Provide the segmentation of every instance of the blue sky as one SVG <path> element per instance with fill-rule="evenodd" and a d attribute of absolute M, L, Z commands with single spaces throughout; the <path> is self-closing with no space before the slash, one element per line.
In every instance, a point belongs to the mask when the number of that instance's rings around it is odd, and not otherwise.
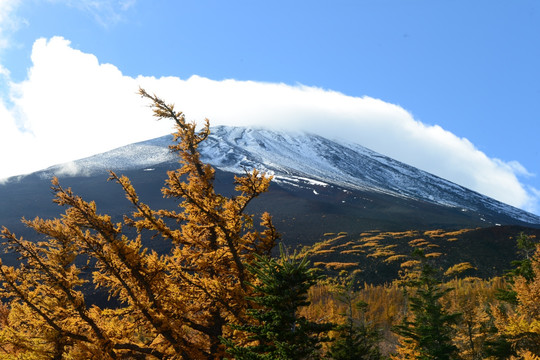
<path fill-rule="evenodd" d="M 0 150 L 11 155 L 0 159 L 0 178 L 71 160 L 170 131 L 165 125 L 138 118 L 148 114 L 131 99 L 138 85 L 144 85 L 196 117 L 210 116 L 212 123 L 271 125 L 312 131 L 354 141 L 521 208 L 539 213 L 540 162 L 538 137 L 540 130 L 540 4 L 536 1 L 421 1 L 417 0 L 329 1 L 261 1 L 71 0 L 0 0 L 0 132 Z M 132 129 L 124 132 L 128 112 Z M 136 107 L 137 113 L 113 108 Z"/>

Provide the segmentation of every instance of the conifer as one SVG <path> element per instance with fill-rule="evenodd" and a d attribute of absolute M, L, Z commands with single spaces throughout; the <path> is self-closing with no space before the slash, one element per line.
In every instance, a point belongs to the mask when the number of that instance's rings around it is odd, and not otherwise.
<path fill-rule="evenodd" d="M 343 315 L 345 318 L 345 322 L 336 328 L 337 336 L 333 341 L 329 349 L 328 355 L 331 360 L 377 360 L 383 358 L 379 349 L 380 332 L 365 322 L 364 314 L 368 306 L 367 302 L 359 301 L 355 305 L 362 314 L 362 319 L 355 319 L 353 316 L 353 306 L 351 296 L 341 299 L 346 302 L 347 310 Z"/>
<path fill-rule="evenodd" d="M 516 277 L 522 277 L 527 281 L 533 280 L 534 276 L 532 265 L 532 257 L 536 247 L 537 242 L 535 241 L 535 237 L 524 234 L 522 231 L 517 238 L 516 241 L 518 259 L 511 261 L 512 269 L 506 272 L 506 277 L 510 288 L 506 289 L 501 289 L 498 293 L 498 298 L 503 301 L 516 305 L 517 305 L 517 295 L 516 291 L 512 289 L 512 285 Z"/>
<path fill-rule="evenodd" d="M 492 313 L 494 317 L 494 323 L 491 333 L 491 337 L 486 343 L 486 353 L 494 358 L 501 359 L 510 358 L 517 355 L 517 351 L 520 347 L 518 339 L 523 338 L 527 338 L 526 331 L 517 330 L 519 326 L 510 331 L 511 323 L 516 319 L 517 315 L 516 311 L 528 311 L 521 303 L 519 297 L 529 290 L 528 289 L 531 284 L 533 289 L 536 282 L 536 273 L 535 269 L 538 258 L 535 252 L 538 244 L 534 236 L 530 236 L 522 232 L 517 238 L 516 242 L 518 259 L 511 262 L 513 268 L 506 272 L 507 287 L 498 290 L 497 297 L 502 302 L 498 306 L 492 305 Z M 518 296 L 518 288 L 522 293 Z M 528 323 L 524 320 L 523 324 Z M 524 345 L 524 341 L 520 343 Z"/>
<path fill-rule="evenodd" d="M 455 313 L 450 314 L 445 311 L 440 301 L 445 294 L 452 290 L 449 288 L 443 289 L 440 281 L 437 277 L 437 271 L 427 260 L 422 250 L 416 248 L 413 253 L 418 262 L 418 277 L 411 277 L 406 284 L 407 293 L 411 293 L 409 304 L 410 313 L 401 324 L 395 326 L 394 331 L 401 336 L 403 350 L 408 354 L 405 358 L 410 358 L 426 360 L 448 360 L 457 358 L 456 353 L 457 349 L 452 343 L 451 329 L 450 325 L 456 322 L 459 314 Z"/>
<path fill-rule="evenodd" d="M 224 340 L 229 348 L 228 352 L 238 360 L 291 360 L 316 359 L 320 358 L 321 341 L 326 340 L 324 333 L 330 330 L 333 325 L 329 323 L 317 323 L 310 321 L 298 313 L 299 308 L 310 304 L 306 297 L 310 287 L 315 284 L 318 278 L 314 270 L 309 267 L 309 263 L 306 257 L 300 259 L 295 255 L 287 255 L 280 246 L 281 254 L 279 259 L 267 257 L 259 257 L 249 269 L 256 277 L 256 282 L 250 285 L 254 291 L 254 296 L 249 298 L 252 302 L 253 306 L 248 312 L 251 319 L 250 324 L 234 327 L 238 332 L 247 334 L 248 344 L 231 338 Z"/>
<path fill-rule="evenodd" d="M 251 293 L 247 284 L 254 276 L 245 268 L 259 256 L 268 255 L 278 237 L 269 214 L 262 214 L 261 231 L 255 230 L 252 216 L 245 213 L 247 206 L 256 197 L 268 189 L 271 178 L 254 170 L 235 178 L 237 196 L 230 198 L 217 194 L 213 186 L 215 169 L 201 161 L 198 147 L 210 134 L 208 119 L 200 131 L 179 112 L 159 98 L 140 88 L 140 96 L 151 101 L 155 118 L 172 120 L 175 124 L 174 143 L 170 148 L 179 155 L 180 169 L 169 172 L 162 194 L 178 205 L 176 210 L 151 208 L 140 199 L 128 178 L 110 172 L 110 178 L 121 186 L 134 210 L 133 214 L 125 214 L 123 222 L 113 222 L 111 216 L 101 214 L 95 202 L 88 202 L 53 180 L 54 202 L 67 209 L 59 219 L 45 220 L 39 218 L 22 221 L 41 235 L 41 241 L 28 241 L 3 228 L 0 235 L 7 250 L 17 253 L 21 260 L 19 267 L 0 266 L 1 296 L 9 309 L 7 324 L 0 330 L 0 350 L 19 358 L 40 359 L 117 359 L 121 358 L 176 359 L 223 359 L 225 348 L 219 339 L 229 336 L 230 324 L 242 324 L 246 320 L 247 296 Z M 88 303 L 83 287 L 92 286 L 105 290 L 118 306 L 100 307 Z M 143 238 L 161 239 L 171 245 L 168 253 L 160 254 L 143 246 Z M 84 263 L 93 268 L 91 276 L 85 276 Z"/>
<path fill-rule="evenodd" d="M 459 321 L 454 325 L 453 343 L 458 347 L 460 358 L 464 360 L 478 360 L 486 358 L 484 346 L 489 334 L 490 325 L 489 306 L 489 302 L 485 294 L 482 293 L 479 286 L 482 281 L 478 279 L 454 279 L 451 283 L 453 289 L 446 297 L 444 304 L 445 308 L 452 312 L 459 312 L 461 315 Z"/>
<path fill-rule="evenodd" d="M 526 353 L 531 356 L 540 357 L 540 244 L 537 244 L 535 252 L 530 258 L 530 272 L 515 277 L 512 289 L 516 294 L 517 305 L 504 311 L 497 308 L 493 309 L 498 329 L 501 336 L 512 345 L 512 349 L 522 356 Z"/>
<path fill-rule="evenodd" d="M 340 312 L 341 322 L 334 330 L 335 338 L 333 338 L 328 350 L 327 357 L 333 360 L 376 360 L 382 358 L 379 348 L 379 343 L 381 336 L 379 329 L 375 328 L 366 318 L 366 314 L 370 306 L 366 301 L 356 299 L 356 295 L 354 290 L 357 285 L 356 277 L 358 273 L 350 274 L 344 270 L 333 281 L 334 290 L 333 294 L 341 305 L 345 306 L 344 311 Z"/>

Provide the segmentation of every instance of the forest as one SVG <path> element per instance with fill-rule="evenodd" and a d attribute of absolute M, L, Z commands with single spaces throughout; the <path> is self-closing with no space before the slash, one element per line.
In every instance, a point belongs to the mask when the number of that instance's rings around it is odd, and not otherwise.
<path fill-rule="evenodd" d="M 201 128 L 159 97 L 140 89 L 140 95 L 149 102 L 157 119 L 174 122 L 176 132 L 170 149 L 178 155 L 179 169 L 168 172 L 162 194 L 177 206 L 173 209 L 153 209 L 143 202 L 128 178 L 111 172 L 109 179 L 122 188 L 133 210 L 116 223 L 110 215 L 101 213 L 96 202 L 85 200 L 53 178 L 54 202 L 66 210 L 56 219 L 21 219 L 26 226 L 34 230 L 36 238 L 24 239 L 3 226 L 0 231 L 3 250 L 18 255 L 18 266 L 0 265 L 0 358 L 5 359 L 426 359 L 540 359 L 540 247 L 534 235 L 523 233 L 514 239 L 519 253 L 504 276 L 476 276 L 475 264 L 458 258 L 447 258 L 443 249 L 471 229 L 388 232 L 374 230 L 353 238 L 344 233 L 325 233 L 326 240 L 295 251 L 286 247 L 268 212 L 257 218 L 247 212 L 249 204 L 267 190 L 273 177 L 254 169 L 234 178 L 236 195 L 227 197 L 216 192 L 214 185 L 215 169 L 201 161 L 198 147 L 210 134 L 208 119 Z M 368 281 L 365 258 L 382 265 L 394 280 L 382 283 Z M 144 244 L 167 242 L 169 251 L 160 254 Z M 92 301 L 95 293 L 105 294 L 106 301 Z"/>

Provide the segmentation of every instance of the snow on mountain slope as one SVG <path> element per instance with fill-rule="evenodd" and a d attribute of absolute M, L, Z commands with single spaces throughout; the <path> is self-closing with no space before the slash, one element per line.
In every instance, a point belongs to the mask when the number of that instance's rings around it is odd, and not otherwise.
<path fill-rule="evenodd" d="M 330 184 L 353 190 L 372 191 L 403 198 L 408 198 L 479 213 L 489 211 L 506 215 L 517 220 L 540 225 L 540 217 L 502 203 L 453 183 L 382 155 L 356 144 L 334 141 L 318 136 L 305 133 L 289 133 L 259 129 L 219 126 L 212 129 L 212 133 L 200 148 L 203 160 L 222 170 L 237 173 L 256 168 L 274 175 L 275 181 L 293 186 L 299 182 L 314 181 L 319 185 Z M 172 140 L 171 135 L 130 145 L 67 164 L 51 167 L 43 172 L 43 176 L 60 175 L 89 174 L 110 169 L 117 171 L 135 169 L 151 169 L 153 165 L 176 160 L 176 156 L 169 151 L 168 146 Z"/>
<path fill-rule="evenodd" d="M 56 165 L 40 172 L 40 176 L 49 178 L 53 175 L 61 176 L 64 175 L 89 175 L 110 170 L 119 171 L 123 170 L 151 168 L 154 165 L 170 161 L 176 161 L 177 157 L 170 151 L 168 147 L 172 142 L 172 135 L 168 135 L 162 137 L 117 148 L 110 151 L 67 163 Z"/>
<path fill-rule="evenodd" d="M 303 133 L 293 134 L 260 129 L 216 127 L 202 150 L 203 159 L 224 170 L 236 172 L 243 168 L 257 168 L 274 174 L 278 181 L 286 181 L 300 176 L 353 189 L 376 191 L 396 196 L 417 199 L 437 204 L 481 212 L 487 209 L 500 213 L 504 213 L 516 219 L 531 223 L 540 223 L 540 217 L 505 204 L 418 169 L 382 155 L 356 144 L 332 141 L 320 136 Z"/>

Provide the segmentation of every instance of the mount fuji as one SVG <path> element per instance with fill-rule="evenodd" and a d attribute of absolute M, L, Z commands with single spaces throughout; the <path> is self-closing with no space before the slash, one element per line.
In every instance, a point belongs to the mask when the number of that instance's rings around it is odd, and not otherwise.
<path fill-rule="evenodd" d="M 250 128 L 218 126 L 213 128 L 209 138 L 200 145 L 202 160 L 216 167 L 216 189 L 222 193 L 233 194 L 233 175 L 255 168 L 274 176 L 269 192 L 250 205 L 253 213 L 269 211 L 274 217 L 278 230 L 294 244 L 312 243 L 325 232 L 340 231 L 355 233 L 373 229 L 390 230 L 479 227 L 511 225 L 540 228 L 540 217 L 498 201 L 436 176 L 377 153 L 357 144 L 331 140 L 317 135 Z M 129 206 L 118 186 L 105 183 L 108 169 L 127 175 L 132 181 L 142 200 L 154 207 L 171 207 L 171 200 L 162 198 L 160 191 L 167 171 L 178 167 L 177 156 L 168 149 L 173 140 L 171 135 L 129 145 L 73 162 L 59 165 L 28 175 L 11 178 L 0 187 L 0 195 L 3 205 L 0 209 L 0 225 L 17 226 L 20 217 L 42 216 L 56 216 L 61 210 L 51 202 L 51 193 L 47 190 L 51 176 L 58 176 L 63 186 L 71 186 L 75 192 L 97 203 L 103 211 L 120 218 L 122 212 L 129 211 Z"/>

